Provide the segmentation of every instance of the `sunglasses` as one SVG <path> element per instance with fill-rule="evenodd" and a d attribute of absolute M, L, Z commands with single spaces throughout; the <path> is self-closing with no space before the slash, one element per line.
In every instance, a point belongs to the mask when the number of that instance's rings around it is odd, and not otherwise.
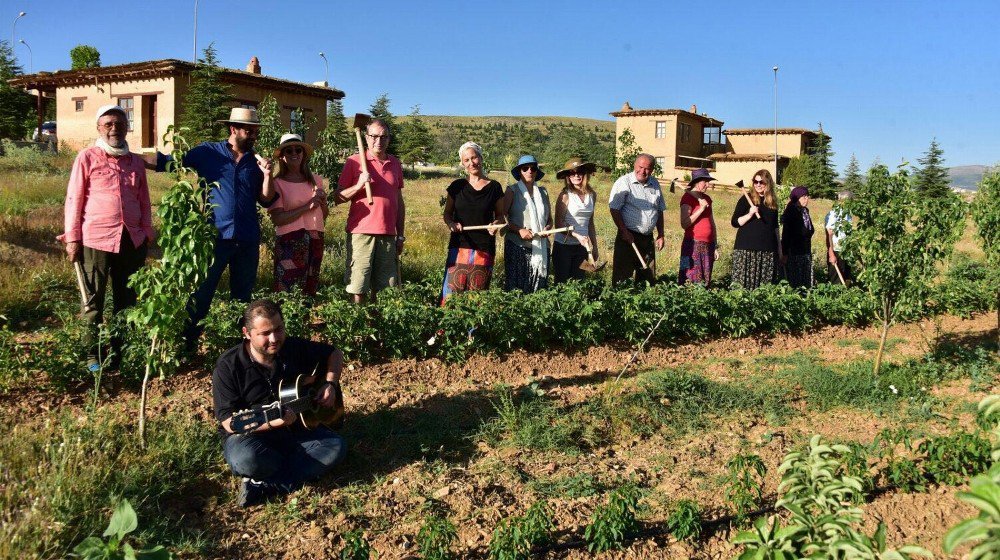
<path fill-rule="evenodd" d="M 523 166 L 520 168 L 522 172 L 530 171 L 534 173 L 538 171 L 537 167 L 533 165 L 525 165 L 527 166 Z"/>
<path fill-rule="evenodd" d="M 573 170 L 568 173 L 568 175 L 575 176 L 584 176 L 587 174 L 586 173 L 580 170 Z"/>
<path fill-rule="evenodd" d="M 282 149 L 282 154 L 287 155 L 297 154 L 301 154 L 305 151 L 301 146 L 293 146 L 287 147 Z"/>
<path fill-rule="evenodd" d="M 768 184 L 764 181 L 753 180 L 752 183 L 755 185 L 759 184 L 764 185 Z"/>

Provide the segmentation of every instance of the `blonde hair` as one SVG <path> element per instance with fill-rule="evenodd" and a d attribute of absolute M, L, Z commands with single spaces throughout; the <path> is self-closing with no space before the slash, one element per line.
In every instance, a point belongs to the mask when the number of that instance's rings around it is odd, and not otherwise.
<path fill-rule="evenodd" d="M 458 151 L 459 160 L 461 161 L 463 154 L 466 150 L 470 149 L 474 150 L 481 160 L 483 159 L 481 146 L 474 142 L 468 141 L 461 145 Z"/>
<path fill-rule="evenodd" d="M 777 209 L 777 199 L 774 192 L 774 181 L 770 172 L 766 169 L 762 169 L 753 174 L 753 177 L 761 176 L 763 180 L 766 188 L 763 198 L 764 205 L 772 209 Z M 751 188 L 749 194 L 755 206 L 761 206 L 761 197 L 754 188 Z"/>
<path fill-rule="evenodd" d="M 583 179 L 582 186 L 585 191 L 591 193 L 596 197 L 596 191 L 590 186 L 589 181 L 591 174 L 587 173 L 583 175 Z M 563 192 L 567 193 L 574 189 L 574 185 L 570 181 L 570 175 L 563 176 L 564 185 Z"/>
<path fill-rule="evenodd" d="M 314 175 L 311 171 L 308 164 L 308 156 L 304 149 L 303 152 L 303 160 L 300 168 L 302 173 L 306 178 L 308 183 L 315 187 L 317 183 Z M 279 155 L 279 157 L 275 159 L 275 164 L 271 175 L 275 178 L 281 178 L 288 172 L 288 168 Z"/>

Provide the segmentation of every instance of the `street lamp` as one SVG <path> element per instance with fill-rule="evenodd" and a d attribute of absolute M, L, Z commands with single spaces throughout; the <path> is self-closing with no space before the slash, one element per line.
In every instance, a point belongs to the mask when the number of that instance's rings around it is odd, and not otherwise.
<path fill-rule="evenodd" d="M 198 60 L 197 53 L 197 28 L 198 6 L 198 0 L 195 0 L 194 5 L 194 19 L 193 42 L 193 60 L 196 64 Z"/>
<path fill-rule="evenodd" d="M 14 50 L 15 40 L 15 29 L 18 19 L 27 15 L 25 11 L 20 11 L 18 15 L 14 19 L 12 24 L 11 39 L 10 45 L 12 50 Z M 14 56 L 16 60 L 16 55 L 14 55 Z"/>
<path fill-rule="evenodd" d="M 772 69 L 774 74 L 774 180 L 777 185 L 778 179 L 778 115 L 777 80 L 778 66 L 774 66 Z"/>
<path fill-rule="evenodd" d="M 21 39 L 18 41 L 25 46 L 29 51 L 29 59 L 28 72 L 29 74 L 33 73 L 33 55 L 32 50 L 29 44 L 25 40 Z"/>
<path fill-rule="evenodd" d="M 328 82 L 329 74 L 329 67 L 328 60 L 324 53 L 323 52 L 319 52 L 319 56 L 324 60 L 325 66 L 325 78 L 324 83 L 328 85 L 329 85 L 329 80 Z"/>

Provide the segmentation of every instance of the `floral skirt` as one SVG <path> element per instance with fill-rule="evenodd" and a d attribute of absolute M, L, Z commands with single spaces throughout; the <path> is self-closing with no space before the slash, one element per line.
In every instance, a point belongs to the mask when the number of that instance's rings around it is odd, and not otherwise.
<path fill-rule="evenodd" d="M 547 275 L 542 275 L 533 270 L 530 263 L 532 254 L 532 250 L 506 240 L 504 246 L 505 280 L 504 291 L 519 290 L 525 293 L 532 293 L 547 287 L 548 279 Z"/>
<path fill-rule="evenodd" d="M 810 253 L 805 255 L 789 255 L 787 259 L 786 268 L 786 278 L 790 285 L 794 287 L 812 288 L 814 282 L 813 259 Z"/>
<path fill-rule="evenodd" d="M 708 285 L 711 281 L 712 273 L 715 257 L 716 243 L 691 239 L 683 239 L 681 247 L 681 253 L 678 280 L 681 285 L 688 282 Z"/>
<path fill-rule="evenodd" d="M 316 295 L 324 247 L 324 233 L 320 231 L 297 230 L 276 237 L 274 256 L 274 265 L 275 291 L 288 291 L 297 285 L 301 287 L 303 292 L 309 295 Z"/>
<path fill-rule="evenodd" d="M 755 251 L 739 249 L 733 251 L 732 264 L 732 282 L 734 286 L 750 290 L 755 289 L 764 284 L 774 283 L 776 275 L 777 254 L 769 251 Z"/>
<path fill-rule="evenodd" d="M 490 284 L 494 262 L 494 254 L 467 248 L 450 248 L 448 254 L 445 269 L 445 275 L 441 301 L 443 307 L 446 301 L 452 294 L 467 291 L 488 289 Z"/>

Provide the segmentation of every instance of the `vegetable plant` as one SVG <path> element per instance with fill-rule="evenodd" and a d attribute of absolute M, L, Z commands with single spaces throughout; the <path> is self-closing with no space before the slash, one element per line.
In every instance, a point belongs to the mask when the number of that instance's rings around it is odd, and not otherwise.
<path fill-rule="evenodd" d="M 597 508 L 592 516 L 590 524 L 586 526 L 584 536 L 589 552 L 596 553 L 621 548 L 626 540 L 634 535 L 639 528 L 637 513 L 642 492 L 639 488 L 632 484 L 625 484 L 612 492 L 607 503 Z"/>
<path fill-rule="evenodd" d="M 526 560 L 529 556 L 532 547 L 549 542 L 551 532 L 555 527 L 550 509 L 544 500 L 539 500 L 530 507 L 523 516 L 510 518 L 502 521 L 494 531 L 489 546 L 489 557 L 493 560 Z"/>
<path fill-rule="evenodd" d="M 444 516 L 436 512 L 429 512 L 416 537 L 417 545 L 421 555 L 426 560 L 445 560 L 455 558 L 450 548 L 457 538 L 457 532 L 453 523 Z"/>
<path fill-rule="evenodd" d="M 767 469 L 760 457 L 754 454 L 739 453 L 731 458 L 726 464 L 727 474 L 724 480 L 725 485 L 725 499 L 732 505 L 737 524 L 742 524 L 748 514 L 759 508 L 763 497 L 763 484 Z"/>
<path fill-rule="evenodd" d="M 156 546 L 152 548 L 137 550 L 124 540 L 126 535 L 136 530 L 138 526 L 136 513 L 127 499 L 123 499 L 117 506 L 103 535 L 108 538 L 107 542 L 96 536 L 89 536 L 73 549 L 76 556 L 85 560 L 168 560 L 174 556 L 162 546 Z"/>

